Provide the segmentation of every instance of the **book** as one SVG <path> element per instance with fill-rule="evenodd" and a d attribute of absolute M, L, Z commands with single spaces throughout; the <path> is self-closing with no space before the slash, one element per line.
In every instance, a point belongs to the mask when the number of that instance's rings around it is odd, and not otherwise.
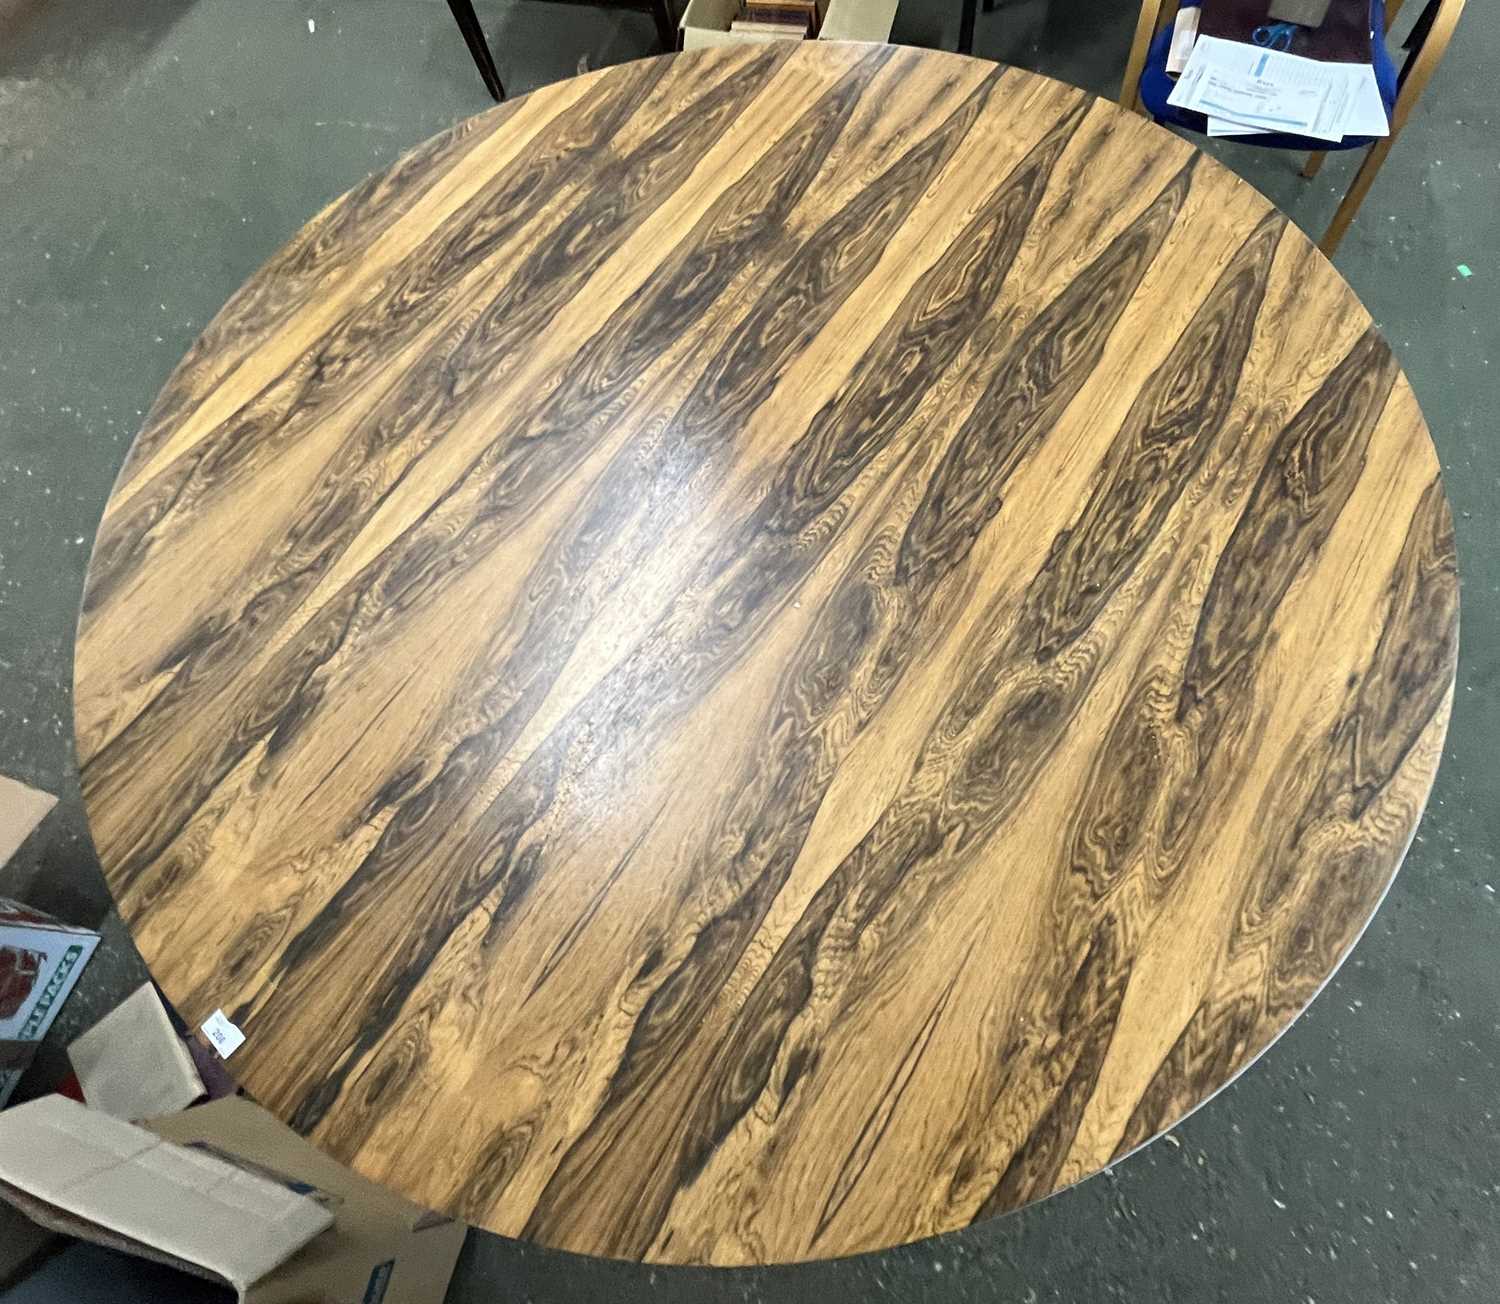
<path fill-rule="evenodd" d="M 804 40 L 808 34 L 808 27 L 804 24 L 798 24 L 735 19 L 730 26 L 731 31 L 753 34 L 781 39 Z"/>
<path fill-rule="evenodd" d="M 816 0 L 744 0 L 744 20 L 749 21 L 801 26 L 808 34 L 816 35 L 819 27 L 819 18 Z"/>
<path fill-rule="evenodd" d="M 758 14 L 774 11 L 779 12 L 794 13 L 800 16 L 806 16 L 810 22 L 818 22 L 818 11 L 816 0 L 743 0 L 747 18 L 755 19 Z"/>

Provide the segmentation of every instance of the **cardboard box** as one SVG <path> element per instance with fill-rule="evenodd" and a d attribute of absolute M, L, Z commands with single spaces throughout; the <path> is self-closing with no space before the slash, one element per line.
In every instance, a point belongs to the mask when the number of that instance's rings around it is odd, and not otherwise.
<path fill-rule="evenodd" d="M 0 867 L 6 863 L 56 802 L 54 797 L 4 776 L 0 776 Z"/>
<path fill-rule="evenodd" d="M 466 1233 L 464 1225 L 431 1214 L 340 1166 L 247 1098 L 232 1098 L 185 1110 L 138 1128 L 54 1095 L 0 1114 L 0 1195 L 42 1226 L 233 1286 L 242 1304 L 441 1304 Z"/>
<path fill-rule="evenodd" d="M 87 1105 L 119 1119 L 134 1121 L 161 1116 L 185 1109 L 206 1094 L 205 1085 L 186 1043 L 177 1032 L 154 986 L 148 981 L 68 1047 L 68 1054 Z"/>
<path fill-rule="evenodd" d="M 99 934 L 87 929 L 72 927 L 14 901 L 0 897 L 0 1108 L 5 1105 L 28 1064 L 97 946 Z M 52 807 L 55 798 L 0 775 L 0 865 L 4 864 Z"/>
<path fill-rule="evenodd" d="M 232 1286 L 244 1301 L 252 1287 L 332 1223 L 333 1213 L 307 1193 L 237 1165 L 217 1154 L 168 1143 L 148 1130 L 104 1115 L 60 1096 L 48 1096 L 0 1113 L 0 1194 L 41 1226 L 158 1261 Z"/>
<path fill-rule="evenodd" d="M 817 40 L 888 43 L 899 0 L 827 0 L 826 6 L 821 6 L 822 19 Z M 730 32 L 730 24 L 740 16 L 740 0 L 690 0 L 680 22 L 680 43 L 684 50 L 731 44 L 756 43 L 783 39 L 754 32 Z"/>
<path fill-rule="evenodd" d="M 254 1103 L 242 1097 L 219 1100 L 149 1123 L 155 1133 L 179 1143 L 205 1145 L 243 1157 L 331 1194 L 337 1201 L 334 1225 L 260 1284 L 246 1298 L 253 1304 L 302 1304 L 303 1300 L 331 1304 L 442 1304 L 467 1231 L 464 1224 L 431 1213 L 337 1163 Z"/>
<path fill-rule="evenodd" d="M 68 926 L 8 899 L 0 898 L 0 1107 L 6 1103 L 42 1040 L 97 947 L 99 934 L 89 930 Z"/>

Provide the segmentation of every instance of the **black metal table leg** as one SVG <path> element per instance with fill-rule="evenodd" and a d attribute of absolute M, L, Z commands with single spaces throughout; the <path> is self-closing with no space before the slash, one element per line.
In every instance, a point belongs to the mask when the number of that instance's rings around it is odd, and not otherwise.
<path fill-rule="evenodd" d="M 448 0 L 449 7 L 461 31 L 466 43 L 487 88 L 496 101 L 504 101 L 505 92 L 492 58 L 481 26 L 474 11 L 471 0 Z"/>
<path fill-rule="evenodd" d="M 958 45 L 958 52 L 965 54 L 973 54 L 973 49 L 977 12 L 978 0 L 963 0 Z"/>
<path fill-rule="evenodd" d="M 668 0 L 653 0 L 652 11 L 664 52 L 671 52 L 676 49 L 677 39 L 677 26 Z"/>

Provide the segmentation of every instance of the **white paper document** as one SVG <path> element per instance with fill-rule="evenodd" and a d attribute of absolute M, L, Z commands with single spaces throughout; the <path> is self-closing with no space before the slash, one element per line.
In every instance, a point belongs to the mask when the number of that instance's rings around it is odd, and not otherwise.
<path fill-rule="evenodd" d="M 1272 129 L 1249 126 L 1232 120 L 1209 116 L 1207 120 L 1207 135 L 1212 138 L 1229 137 L 1238 137 L 1273 133 Z"/>
<path fill-rule="evenodd" d="M 1240 42 L 1204 36 L 1195 43 L 1184 70 L 1167 102 L 1175 106 L 1199 112 L 1210 118 L 1209 135 L 1242 135 L 1273 132 L 1301 135 L 1337 143 L 1347 135 L 1379 136 L 1388 134 L 1389 127 L 1371 64 L 1321 62 Z"/>
<path fill-rule="evenodd" d="M 1201 9 L 1195 6 L 1180 8 L 1177 13 L 1166 62 L 1166 72 L 1170 75 L 1180 75 L 1185 68 L 1198 34 Z"/>
<path fill-rule="evenodd" d="M 1347 118 L 1343 125 L 1345 136 L 1382 137 L 1390 134 L 1389 120 L 1373 67 L 1365 64 L 1341 64 L 1353 85 L 1353 93 Z"/>

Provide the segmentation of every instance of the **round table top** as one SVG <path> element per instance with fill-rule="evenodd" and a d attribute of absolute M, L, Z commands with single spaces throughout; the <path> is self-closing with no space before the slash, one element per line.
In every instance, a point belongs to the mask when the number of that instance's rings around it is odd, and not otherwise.
<path fill-rule="evenodd" d="M 1323 257 L 1255 192 L 1171 134 L 1061 84 L 968 58 L 892 47 L 791 43 L 709 50 L 629 64 L 552 86 L 457 127 L 333 204 L 226 306 L 166 386 L 120 474 L 92 558 L 76 656 L 78 738 L 87 810 L 112 890 L 159 982 L 194 1023 L 221 1008 L 247 1038 L 230 1065 L 255 1096 L 340 1159 L 427 1205 L 547 1246 L 630 1259 L 733 1264 L 839 1256 L 939 1233 L 1048 1195 L 1126 1154 L 1212 1095 L 1278 1036 L 1334 970 L 1374 910 L 1410 839 L 1439 760 L 1455 669 L 1457 582 L 1450 516 L 1418 404 L 1365 310 Z"/>

